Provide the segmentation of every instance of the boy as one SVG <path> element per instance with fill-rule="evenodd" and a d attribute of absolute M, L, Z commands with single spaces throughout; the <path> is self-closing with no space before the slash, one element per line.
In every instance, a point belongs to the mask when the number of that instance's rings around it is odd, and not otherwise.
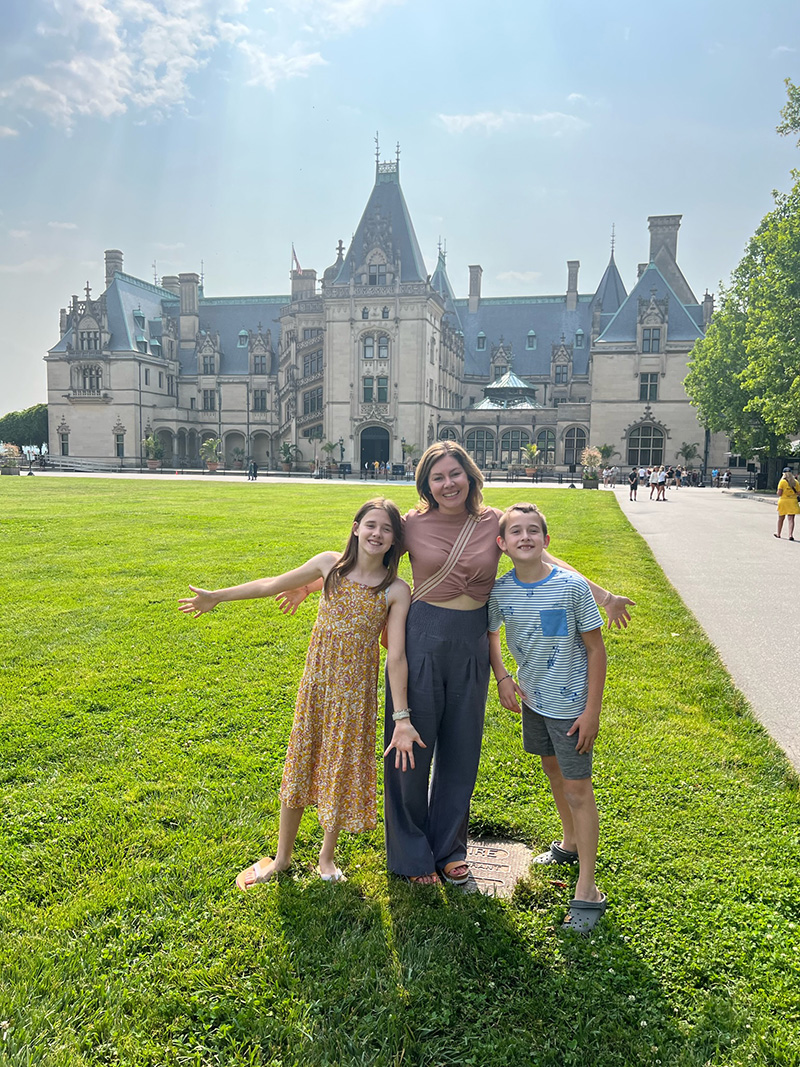
<path fill-rule="evenodd" d="M 513 561 L 515 567 L 496 581 L 489 603 L 489 637 L 491 662 L 502 706 L 522 714 L 524 750 L 540 755 L 562 825 L 563 838 L 537 860 L 544 863 L 579 863 L 579 877 L 563 928 L 589 933 L 606 910 L 607 897 L 596 888 L 595 877 L 599 824 L 591 777 L 593 743 L 597 737 L 606 669 L 606 652 L 602 636 L 602 620 L 587 583 L 581 576 L 543 562 L 542 555 L 549 542 L 545 517 L 533 504 L 521 503 L 510 506 L 501 517 L 498 545 Z M 499 630 L 505 624 L 507 645 L 518 664 L 519 685 L 504 666 Z"/>

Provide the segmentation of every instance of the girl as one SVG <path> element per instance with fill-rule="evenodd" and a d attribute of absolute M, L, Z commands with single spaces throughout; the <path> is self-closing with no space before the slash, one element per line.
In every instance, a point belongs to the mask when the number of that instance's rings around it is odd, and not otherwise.
<path fill-rule="evenodd" d="M 788 517 L 789 540 L 794 541 L 795 516 L 800 513 L 800 506 L 798 506 L 798 494 L 800 494 L 800 484 L 789 468 L 785 466 L 777 489 L 778 505 L 777 531 L 773 535 L 780 540 L 784 521 Z"/>
<path fill-rule="evenodd" d="M 405 648 L 405 625 L 410 599 L 409 585 L 397 578 L 401 538 L 401 514 L 393 502 L 381 498 L 368 501 L 357 512 L 344 553 L 323 552 L 286 574 L 214 591 L 191 587 L 194 596 L 179 600 L 180 610 L 196 618 L 224 601 L 274 596 L 322 580 L 324 589 L 301 680 L 280 792 L 281 802 L 278 848 L 274 859 L 268 856 L 239 873 L 235 884 L 244 892 L 290 866 L 292 852 L 305 806 L 315 805 L 324 834 L 318 869 L 323 881 L 344 881 L 344 875 L 334 862 L 334 852 L 340 830 L 359 832 L 376 826 L 376 773 L 374 745 L 380 634 L 386 623 L 388 643 L 387 670 L 398 728 L 383 756 L 393 748 L 398 769 L 414 768 L 413 743 L 424 746 L 409 718 Z"/>

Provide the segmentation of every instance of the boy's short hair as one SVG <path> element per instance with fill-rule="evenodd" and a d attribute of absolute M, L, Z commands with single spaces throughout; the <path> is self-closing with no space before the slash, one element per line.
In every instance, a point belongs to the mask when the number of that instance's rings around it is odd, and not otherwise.
<path fill-rule="evenodd" d="M 543 535 L 547 536 L 548 531 L 546 518 L 536 505 L 528 502 L 520 502 L 507 507 L 502 514 L 499 520 L 499 527 L 500 535 L 505 540 L 505 532 L 508 522 L 508 517 L 511 512 L 516 511 L 526 514 L 537 514 L 541 521 Z"/>

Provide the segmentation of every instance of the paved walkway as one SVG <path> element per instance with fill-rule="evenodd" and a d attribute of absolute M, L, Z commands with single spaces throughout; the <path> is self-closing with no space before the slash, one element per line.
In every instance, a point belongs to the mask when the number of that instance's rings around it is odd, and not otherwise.
<path fill-rule="evenodd" d="M 736 684 L 749 701 L 758 719 L 783 749 L 796 769 L 800 770 L 800 689 L 787 666 L 796 659 L 799 628 L 796 577 L 800 572 L 800 542 L 788 542 L 786 525 L 780 542 L 772 536 L 776 526 L 776 497 L 737 491 L 685 488 L 668 490 L 666 508 L 649 499 L 649 489 L 639 492 L 637 502 L 630 502 L 627 486 L 614 490 L 623 511 L 649 545 L 662 569 L 711 639 Z"/>

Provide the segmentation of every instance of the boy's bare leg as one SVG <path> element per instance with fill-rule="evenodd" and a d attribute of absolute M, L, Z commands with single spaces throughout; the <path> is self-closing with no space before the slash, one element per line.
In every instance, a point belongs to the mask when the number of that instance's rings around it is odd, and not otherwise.
<path fill-rule="evenodd" d="M 338 829 L 334 831 L 325 831 L 322 845 L 319 856 L 319 870 L 321 875 L 334 875 L 337 869 L 334 860 L 335 850 L 340 832 Z"/>
<path fill-rule="evenodd" d="M 598 901 L 602 896 L 595 883 L 596 863 L 599 835 L 599 818 L 591 778 L 572 780 L 564 780 L 564 795 L 571 812 L 579 861 L 579 875 L 575 890 L 575 898 L 579 900 Z"/>
<path fill-rule="evenodd" d="M 562 826 L 562 837 L 561 846 L 565 852 L 577 852 L 576 839 L 572 811 L 564 791 L 565 783 L 559 767 L 557 756 L 541 756 L 542 767 L 549 780 L 551 791 L 559 816 Z"/>

